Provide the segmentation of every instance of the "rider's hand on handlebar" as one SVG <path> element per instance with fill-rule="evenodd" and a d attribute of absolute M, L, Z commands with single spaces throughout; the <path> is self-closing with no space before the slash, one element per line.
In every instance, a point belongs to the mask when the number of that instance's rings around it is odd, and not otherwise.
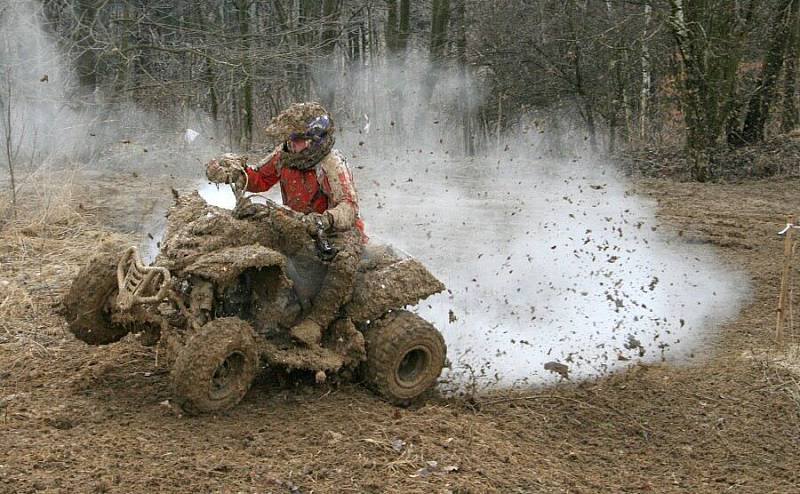
<path fill-rule="evenodd" d="M 244 173 L 241 169 L 232 167 L 223 161 L 221 164 L 218 160 L 211 160 L 206 166 L 206 175 L 209 181 L 213 183 L 233 183 L 240 184 L 244 183 Z"/>
<path fill-rule="evenodd" d="M 303 217 L 303 221 L 306 225 L 307 230 L 311 234 L 315 234 L 320 231 L 327 232 L 333 228 L 333 221 L 331 215 L 327 211 L 322 213 L 308 213 Z"/>
<path fill-rule="evenodd" d="M 228 169 L 224 167 L 216 160 L 211 160 L 206 166 L 206 176 L 209 181 L 213 183 L 228 183 L 229 177 Z"/>

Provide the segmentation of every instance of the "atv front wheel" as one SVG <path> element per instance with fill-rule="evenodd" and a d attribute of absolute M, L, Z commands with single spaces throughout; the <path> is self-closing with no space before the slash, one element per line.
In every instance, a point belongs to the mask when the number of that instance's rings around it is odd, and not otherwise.
<path fill-rule="evenodd" d="M 98 254 L 94 255 L 80 271 L 74 280 L 69 291 L 63 300 L 66 318 L 70 331 L 80 340 L 92 345 L 103 345 L 118 341 L 128 333 L 132 328 L 112 322 L 112 313 L 118 291 L 117 276 L 117 265 L 123 251 L 105 246 Z"/>
<path fill-rule="evenodd" d="M 214 319 L 206 324 L 190 337 L 177 356 L 171 375 L 172 387 L 175 400 L 185 412 L 193 415 L 220 411 L 231 408 L 240 402 L 249 389 L 259 369 L 259 355 L 253 329 L 247 322 L 235 317 Z"/>
<path fill-rule="evenodd" d="M 364 366 L 364 374 L 368 385 L 388 401 L 397 405 L 406 406 L 435 385 L 445 362 L 446 348 L 443 338 L 437 329 L 431 324 L 415 314 L 404 310 L 397 310 L 374 322 L 365 333 L 367 360 Z"/>

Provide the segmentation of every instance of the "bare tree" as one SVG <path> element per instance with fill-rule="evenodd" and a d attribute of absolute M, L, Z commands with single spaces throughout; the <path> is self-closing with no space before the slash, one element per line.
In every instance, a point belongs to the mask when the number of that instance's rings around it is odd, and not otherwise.
<path fill-rule="evenodd" d="M 241 46 L 240 47 L 242 75 L 241 86 L 241 109 L 243 121 L 241 125 L 242 132 L 241 141 L 242 146 L 246 148 L 252 143 L 254 122 L 253 95 L 253 68 L 251 40 L 250 34 L 251 26 L 251 10 L 254 4 L 254 0 L 234 0 L 234 5 L 236 9 Z"/>
<path fill-rule="evenodd" d="M 467 56 L 467 28 L 468 21 L 466 7 L 466 0 L 456 0 L 458 5 L 456 7 L 458 24 L 456 42 L 457 54 L 457 59 L 459 66 L 462 84 L 466 84 L 467 78 L 467 68 L 469 64 Z M 462 115 L 463 127 L 464 155 L 471 156 L 475 154 L 475 147 L 473 125 L 473 102 L 471 97 L 470 88 L 462 87 L 460 100 L 461 106 L 460 110 Z"/>
<path fill-rule="evenodd" d="M 792 3 L 792 9 L 789 21 L 789 36 L 787 40 L 786 54 L 784 64 L 783 106 L 781 122 L 781 131 L 786 132 L 793 130 L 798 126 L 799 120 L 797 100 L 797 75 L 798 52 L 800 49 L 800 1 L 796 1 Z"/>
<path fill-rule="evenodd" d="M 781 0 L 776 6 L 774 18 L 773 36 L 763 64 L 762 72 L 757 83 L 756 89 L 751 97 L 740 135 L 740 144 L 750 144 L 764 141 L 766 123 L 769 117 L 771 107 L 776 97 L 779 75 L 786 59 L 785 54 L 792 42 L 793 24 L 795 17 L 794 13 L 799 0 Z"/>
<path fill-rule="evenodd" d="M 14 95 L 13 90 L 13 82 L 10 68 L 6 68 L 3 81 L 5 87 L 3 93 L 0 97 L 0 122 L 2 122 L 2 133 L 4 148 L 4 156 L 6 160 L 10 181 L 9 185 L 11 198 L 11 211 L 15 220 L 17 216 L 16 183 L 15 178 L 15 162 L 19 152 L 21 142 L 24 136 L 24 127 L 20 130 L 17 142 L 14 141 L 15 136 L 13 102 Z"/>
<path fill-rule="evenodd" d="M 448 40 L 448 31 L 450 20 L 450 4 L 449 0 L 433 0 L 431 6 L 431 21 L 429 51 L 429 58 L 431 66 L 424 85 L 422 89 L 423 93 L 422 102 L 427 105 L 430 101 L 435 87 L 438 81 L 441 70 L 441 66 L 444 60 L 445 50 Z"/>
<path fill-rule="evenodd" d="M 91 93 L 96 88 L 98 80 L 97 74 L 98 64 L 97 47 L 95 46 L 93 33 L 97 20 L 99 4 L 98 0 L 76 0 L 73 5 L 76 27 L 74 31 L 74 42 L 73 47 L 77 50 L 76 67 L 81 86 Z"/>
<path fill-rule="evenodd" d="M 639 136 L 642 140 L 646 140 L 649 113 L 648 105 L 651 89 L 651 67 L 650 52 L 648 42 L 649 33 L 652 17 L 652 8 L 649 0 L 644 0 L 644 26 L 641 44 L 641 73 L 642 79 L 640 93 L 640 109 Z"/>
<path fill-rule="evenodd" d="M 710 178 L 709 151 L 718 141 L 735 106 L 737 73 L 743 42 L 753 17 L 756 1 L 751 0 L 745 5 L 737 4 L 732 7 L 727 0 L 670 0 L 671 11 L 669 21 L 680 55 L 683 68 L 681 98 L 687 133 L 686 140 L 692 166 L 691 172 L 694 179 L 704 181 Z"/>

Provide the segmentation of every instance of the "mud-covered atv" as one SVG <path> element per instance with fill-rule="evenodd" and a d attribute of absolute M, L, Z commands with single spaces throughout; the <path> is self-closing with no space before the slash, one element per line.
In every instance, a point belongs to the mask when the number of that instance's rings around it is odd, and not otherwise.
<path fill-rule="evenodd" d="M 175 402 L 189 413 L 207 413 L 234 407 L 245 395 L 262 367 L 312 371 L 318 382 L 333 374 L 346 377 L 356 376 L 393 404 L 407 405 L 434 386 L 445 362 L 446 349 L 442 336 L 433 325 L 404 308 L 444 289 L 443 285 L 416 259 L 398 257 L 388 248 L 367 246 L 358 270 L 352 297 L 325 332 L 320 346 L 305 346 L 290 339 L 288 329 L 303 317 L 326 272 L 325 249 L 330 247 L 321 238 L 310 235 L 301 215 L 271 202 L 256 205 L 240 196 L 234 211 L 208 205 L 196 192 L 177 198 L 167 214 L 167 225 L 160 252 L 151 265 L 145 265 L 135 247 L 120 250 L 104 244 L 78 274 L 63 302 L 70 331 L 87 344 L 100 345 L 116 342 L 129 333 L 138 333 L 143 344 L 160 344 L 172 365 L 171 382 Z"/>

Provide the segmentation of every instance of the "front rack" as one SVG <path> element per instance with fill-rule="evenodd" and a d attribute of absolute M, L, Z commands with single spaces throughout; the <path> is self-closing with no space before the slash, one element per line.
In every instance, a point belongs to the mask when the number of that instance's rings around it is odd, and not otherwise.
<path fill-rule="evenodd" d="M 166 268 L 154 266 L 147 266 L 143 262 L 137 248 L 132 246 L 122 256 L 117 267 L 117 276 L 119 292 L 117 298 L 117 304 L 120 310 L 128 310 L 137 304 L 156 303 L 162 301 L 165 297 L 170 284 L 171 276 Z"/>

